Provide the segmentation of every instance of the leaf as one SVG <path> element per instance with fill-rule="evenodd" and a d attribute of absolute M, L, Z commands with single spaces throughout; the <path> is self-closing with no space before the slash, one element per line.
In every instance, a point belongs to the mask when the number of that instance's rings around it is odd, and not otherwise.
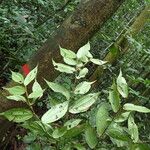
<path fill-rule="evenodd" d="M 57 70 L 61 72 L 67 73 L 70 74 L 74 73 L 76 71 L 74 67 L 71 67 L 67 65 L 60 63 L 56 63 L 54 60 L 52 61 L 55 68 Z"/>
<path fill-rule="evenodd" d="M 83 120 L 79 119 L 73 119 L 69 120 L 63 125 L 67 127 L 67 130 L 71 130 L 69 129 L 76 127 L 78 124 L 79 126 L 79 123 Z"/>
<path fill-rule="evenodd" d="M 122 77 L 122 73 L 120 69 L 120 73 L 117 79 L 117 88 L 119 92 L 122 96 L 123 98 L 127 98 L 128 96 L 128 86 L 126 81 L 124 77 Z"/>
<path fill-rule="evenodd" d="M 112 125 L 108 128 L 107 133 L 109 136 L 115 139 L 123 141 L 130 141 L 130 139 L 127 133 L 128 132 L 125 132 L 121 126 L 115 124 L 115 126 L 112 126 Z"/>
<path fill-rule="evenodd" d="M 32 91 L 34 91 L 27 97 L 30 98 L 36 98 L 34 99 L 39 98 L 43 96 L 44 89 L 43 91 L 39 83 L 35 80 L 35 81 L 32 87 Z"/>
<path fill-rule="evenodd" d="M 103 65 L 107 63 L 107 61 L 103 61 L 98 59 L 90 59 L 90 61 L 97 65 Z"/>
<path fill-rule="evenodd" d="M 150 109 L 147 108 L 142 106 L 135 105 L 130 103 L 126 103 L 123 107 L 124 110 L 131 111 L 135 111 L 143 113 L 150 113 Z"/>
<path fill-rule="evenodd" d="M 100 93 L 91 93 L 93 94 L 89 94 L 84 96 L 80 98 L 76 101 L 75 102 L 74 104 L 70 106 L 69 111 L 70 113 L 75 114 L 87 111 L 90 107 L 91 106 L 93 105 L 98 98 L 98 97 Z"/>
<path fill-rule="evenodd" d="M 33 70 L 32 69 L 26 77 L 24 81 L 24 85 L 26 86 L 32 81 L 36 78 L 38 67 L 36 66 Z"/>
<path fill-rule="evenodd" d="M 68 101 L 70 98 L 70 92 L 63 86 L 59 84 L 52 82 L 48 82 L 50 81 L 45 80 L 48 85 L 54 92 L 58 92 L 64 95 Z"/>
<path fill-rule="evenodd" d="M 66 130 L 68 131 L 64 134 L 63 138 L 65 139 L 69 139 L 77 136 L 82 133 L 85 129 L 86 128 L 86 124 L 84 124 L 86 123 L 82 124 L 70 129 L 71 130 Z"/>
<path fill-rule="evenodd" d="M 76 58 L 76 55 L 73 51 L 69 50 L 66 49 L 59 46 L 60 48 L 60 53 L 62 57 L 67 58 Z"/>
<path fill-rule="evenodd" d="M 12 80 L 18 83 L 22 84 L 24 81 L 24 76 L 23 78 L 22 74 L 19 74 L 21 73 L 11 71 L 12 75 Z"/>
<path fill-rule="evenodd" d="M 93 129 L 90 125 L 86 128 L 85 133 L 85 139 L 90 148 L 93 149 L 95 148 L 98 142 L 96 133 L 94 129 L 94 127 Z"/>
<path fill-rule="evenodd" d="M 6 90 L 11 94 L 14 95 L 21 95 L 25 93 L 26 91 L 24 87 L 22 86 L 15 86 L 11 88 L 3 88 Z"/>
<path fill-rule="evenodd" d="M 90 54 L 88 53 L 90 49 L 90 43 L 88 41 L 88 43 L 79 49 L 77 53 L 77 58 L 80 59 Z"/>
<path fill-rule="evenodd" d="M 81 70 L 80 71 L 78 76 L 76 76 L 77 79 L 84 78 L 88 72 L 88 69 L 86 68 L 84 68 Z"/>
<path fill-rule="evenodd" d="M 68 101 L 65 102 L 61 103 L 56 105 L 52 107 L 50 108 L 52 109 L 50 109 L 43 115 L 41 119 L 43 123 L 47 124 L 45 123 L 51 123 L 56 121 L 63 117 L 66 113 L 68 109 Z"/>
<path fill-rule="evenodd" d="M 128 119 L 128 129 L 131 136 L 131 140 L 132 138 L 134 143 L 135 141 L 135 143 L 139 141 L 139 135 L 138 128 L 134 121 L 134 119 L 131 114 Z"/>
<path fill-rule="evenodd" d="M 112 88 L 109 92 L 109 101 L 114 112 L 117 112 L 119 110 L 120 106 L 120 99 L 116 84 L 114 83 L 116 82 L 114 82 L 111 88 Z"/>
<path fill-rule="evenodd" d="M 62 137 L 67 131 L 67 127 L 63 127 L 55 129 L 53 133 L 52 132 L 52 137 L 56 139 Z"/>
<path fill-rule="evenodd" d="M 99 136 L 101 136 L 109 124 L 109 118 L 110 120 L 109 115 L 109 113 L 108 112 L 106 103 L 105 103 L 101 105 L 98 109 L 96 116 L 96 122 L 97 132 Z"/>
<path fill-rule="evenodd" d="M 75 143 L 74 146 L 75 149 L 78 150 L 86 150 L 85 147 L 78 143 Z"/>
<path fill-rule="evenodd" d="M 118 123 L 119 123 L 123 122 L 127 120 L 130 113 L 131 112 L 125 112 L 123 113 L 119 116 L 117 118 L 116 117 L 114 121 Z"/>
<path fill-rule="evenodd" d="M 21 101 L 26 102 L 26 101 L 25 97 L 18 95 L 13 95 L 11 96 L 7 96 L 8 99 L 16 101 Z"/>
<path fill-rule="evenodd" d="M 76 87 L 74 91 L 75 94 L 83 94 L 87 93 L 90 89 L 91 88 L 91 84 L 95 83 L 93 82 L 88 82 L 84 81 L 80 83 L 76 86 Z"/>
<path fill-rule="evenodd" d="M 31 111 L 27 109 L 23 108 L 15 108 L 11 109 L 7 111 L 0 113 L 0 115 L 2 115 L 8 119 L 10 121 L 17 122 L 18 123 L 23 122 L 33 117 L 33 115 Z"/>
<path fill-rule="evenodd" d="M 65 58 L 63 59 L 66 64 L 74 66 L 75 65 L 77 65 L 77 62 L 73 59 L 69 58 Z"/>

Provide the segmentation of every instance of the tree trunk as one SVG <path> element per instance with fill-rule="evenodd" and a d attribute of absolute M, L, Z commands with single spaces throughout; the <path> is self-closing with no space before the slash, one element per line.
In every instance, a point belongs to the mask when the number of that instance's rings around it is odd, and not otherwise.
<path fill-rule="evenodd" d="M 42 86 L 44 85 L 43 78 L 45 78 L 48 80 L 53 80 L 57 77 L 58 73 L 54 69 L 52 63 L 52 59 L 53 57 L 56 62 L 61 62 L 61 57 L 59 53 L 59 45 L 60 45 L 65 48 L 75 51 L 89 40 L 102 26 L 113 14 L 123 2 L 125 0 L 82 0 L 81 2 L 73 14 L 66 19 L 63 23 L 51 37 L 44 44 L 37 52 L 36 54 L 32 56 L 28 63 L 31 69 L 35 67 L 38 63 L 38 80 Z M 3 91 L 0 91 L 0 112 L 7 110 L 13 107 L 18 107 L 23 105 L 21 103 L 11 102 L 9 101 L 4 97 L 8 94 Z M 5 121 L 4 120 L 0 120 L 0 126 L 3 127 L 5 122 L 5 124 L 6 128 L 0 128 L 0 139 L 1 141 L 4 135 L 1 130 L 5 132 L 8 129 Z M 10 87 L 15 84 L 11 81 L 8 85 L 8 87 Z M 8 122 L 7 122 L 8 125 L 10 123 Z"/>

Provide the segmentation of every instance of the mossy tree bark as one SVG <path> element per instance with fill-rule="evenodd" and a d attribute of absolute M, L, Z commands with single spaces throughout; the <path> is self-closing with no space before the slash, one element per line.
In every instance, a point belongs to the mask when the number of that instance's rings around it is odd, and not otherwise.
<path fill-rule="evenodd" d="M 113 14 L 123 2 L 125 0 L 82 0 L 81 2 L 73 14 L 68 17 L 58 29 L 44 44 L 37 52 L 36 54 L 32 56 L 28 63 L 31 69 L 35 67 L 38 63 L 39 67 L 38 70 L 38 80 L 42 86 L 44 85 L 43 78 L 45 78 L 49 80 L 53 80 L 57 77 L 58 73 L 54 69 L 52 63 L 52 57 L 56 62 L 61 61 L 61 57 L 59 53 L 59 45 L 60 45 L 65 48 L 75 51 L 84 44 L 93 36 L 95 32 L 101 28 L 102 26 Z M 18 107 L 22 106 L 22 104 L 8 101 L 5 97 L 8 94 L 3 91 L 0 91 L 0 112 L 7 110 L 13 107 Z M 0 132 L 0 139 L 1 141 L 4 135 L 1 130 L 3 130 L 4 134 L 7 130 L 10 123 L 3 120 L 0 120 L 0 127 L 1 125 Z M 10 87 L 15 84 L 11 82 L 6 86 Z M 2 127 L 5 123 L 5 127 L 3 129 Z"/>

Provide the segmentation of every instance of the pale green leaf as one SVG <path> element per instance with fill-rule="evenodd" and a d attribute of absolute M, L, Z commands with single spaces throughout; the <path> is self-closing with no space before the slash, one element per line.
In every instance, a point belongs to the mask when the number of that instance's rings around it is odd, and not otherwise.
<path fill-rule="evenodd" d="M 43 95 L 43 90 L 41 91 L 35 91 L 29 94 L 28 98 L 32 99 L 33 98 L 38 99 L 36 98 L 41 98 Z"/>
<path fill-rule="evenodd" d="M 109 92 L 109 101 L 114 112 L 117 112 L 119 110 L 120 106 L 120 97 L 118 92 L 117 87 L 115 83 L 113 83 L 113 84 L 110 91 Z"/>
<path fill-rule="evenodd" d="M 61 103 L 56 105 L 52 107 L 43 115 L 41 119 L 43 123 L 51 123 L 56 121 L 63 117 L 66 113 L 68 109 L 68 101 Z"/>
<path fill-rule="evenodd" d="M 11 94 L 14 95 L 21 95 L 25 93 L 26 91 L 24 87 L 22 86 L 13 86 L 15 87 L 7 88 L 3 88 L 6 90 Z"/>
<path fill-rule="evenodd" d="M 70 106 L 69 111 L 70 113 L 75 114 L 87 111 L 95 102 L 98 98 L 99 97 L 99 93 L 93 93 L 91 94 L 90 94 L 83 96 L 76 101 L 75 101 L 73 105 Z"/>
<path fill-rule="evenodd" d="M 24 85 L 26 86 L 32 81 L 36 78 L 38 67 L 36 66 L 33 70 L 32 69 L 26 77 L 24 81 Z"/>
<path fill-rule="evenodd" d="M 108 109 L 106 104 L 105 103 L 101 105 L 98 109 L 96 116 L 96 122 L 97 132 L 100 137 L 102 134 L 103 134 L 109 123 L 109 118 L 110 120 L 108 110 L 106 109 Z"/>
<path fill-rule="evenodd" d="M 41 86 L 40 85 L 37 81 L 36 79 L 32 87 L 32 91 L 34 92 L 39 91 L 43 91 Z"/>
<path fill-rule="evenodd" d="M 67 131 L 67 127 L 60 127 L 62 128 L 57 128 L 53 131 L 52 136 L 52 137 L 56 139 L 62 137 Z"/>
<path fill-rule="evenodd" d="M 83 120 L 79 119 L 73 119 L 69 120 L 63 125 L 67 127 L 67 130 L 71 130 L 70 129 L 75 127 Z"/>
<path fill-rule="evenodd" d="M 8 99 L 16 101 L 21 101 L 26 102 L 26 101 L 25 97 L 18 95 L 13 95 L 11 96 L 7 96 Z"/>
<path fill-rule="evenodd" d="M 122 96 L 123 98 L 127 98 L 128 96 L 128 86 L 126 81 L 124 77 L 122 77 L 122 73 L 120 69 L 120 73 L 118 77 L 117 78 L 117 88 L 119 92 Z"/>
<path fill-rule="evenodd" d="M 62 57 L 67 58 L 76 58 L 76 55 L 73 51 L 65 49 L 65 48 L 60 47 L 60 53 Z"/>
<path fill-rule="evenodd" d="M 22 84 L 24 81 L 24 76 L 23 78 L 22 74 L 19 74 L 21 73 L 11 71 L 12 75 L 12 80 L 18 83 Z"/>
<path fill-rule="evenodd" d="M 76 71 L 74 67 L 71 67 L 67 65 L 60 63 L 56 63 L 54 60 L 52 61 L 55 68 L 57 70 L 61 72 L 67 73 L 70 74 L 74 73 Z"/>
<path fill-rule="evenodd" d="M 46 81 L 48 80 L 45 80 L 48 85 L 54 92 L 58 92 L 64 95 L 68 101 L 70 98 L 70 92 L 63 86 L 57 83 Z"/>
<path fill-rule="evenodd" d="M 98 59 L 90 59 L 90 61 L 97 65 L 103 65 L 107 63 L 107 61 L 103 61 Z"/>
<path fill-rule="evenodd" d="M 131 139 L 133 139 L 133 142 L 137 143 L 139 140 L 139 135 L 138 128 L 134 121 L 134 119 L 131 114 L 128 119 L 128 129 L 131 136 Z"/>
<path fill-rule="evenodd" d="M 67 58 L 65 58 L 63 59 L 66 64 L 74 66 L 77 65 L 77 61 L 73 60 L 75 59 Z"/>
<path fill-rule="evenodd" d="M 94 127 L 93 129 L 90 125 L 86 128 L 85 133 L 85 139 L 90 148 L 93 149 L 95 148 L 98 142 L 96 133 L 94 129 Z"/>
<path fill-rule="evenodd" d="M 80 83 L 76 86 L 76 87 L 74 91 L 75 94 L 84 94 L 88 92 L 90 90 L 91 86 L 94 82 L 88 82 L 84 81 Z"/>
<path fill-rule="evenodd" d="M 127 120 L 130 113 L 131 112 L 125 112 L 123 113 L 117 117 L 116 117 L 114 121 L 118 123 L 119 123 L 123 122 Z"/>
<path fill-rule="evenodd" d="M 88 72 L 88 69 L 86 68 L 84 68 L 81 70 L 80 71 L 78 76 L 76 76 L 77 79 L 84 78 Z"/>
<path fill-rule="evenodd" d="M 77 53 L 77 58 L 80 59 L 90 54 L 88 53 L 90 49 L 90 43 L 88 41 L 88 43 L 79 49 Z"/>
<path fill-rule="evenodd" d="M 7 111 L 0 113 L 0 115 L 4 116 L 5 117 L 10 121 L 17 122 L 17 123 L 26 121 L 27 120 L 33 117 L 33 115 L 31 111 L 27 109 L 23 108 L 14 108 L 12 109 L 11 109 Z"/>
<path fill-rule="evenodd" d="M 150 109 L 146 108 L 147 107 L 135 105 L 130 103 L 126 103 L 123 107 L 124 110 L 131 111 L 135 111 L 143 113 L 150 113 Z"/>

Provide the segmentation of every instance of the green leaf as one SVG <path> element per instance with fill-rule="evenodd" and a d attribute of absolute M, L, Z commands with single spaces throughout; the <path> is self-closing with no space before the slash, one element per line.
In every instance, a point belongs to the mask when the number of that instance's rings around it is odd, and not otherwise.
<path fill-rule="evenodd" d="M 130 139 L 127 133 L 127 132 L 124 131 L 122 127 L 116 124 L 114 125 L 112 125 L 108 128 L 107 133 L 109 136 L 115 139 L 123 141 L 130 141 Z"/>
<path fill-rule="evenodd" d="M 6 90 L 11 94 L 14 95 L 21 95 L 25 93 L 26 91 L 24 87 L 20 86 L 15 86 L 11 88 L 3 88 Z"/>
<path fill-rule="evenodd" d="M 117 88 L 119 92 L 122 96 L 123 98 L 127 98 L 128 96 L 128 86 L 126 81 L 124 77 L 122 77 L 122 73 L 120 69 L 120 73 L 117 79 Z"/>
<path fill-rule="evenodd" d="M 37 66 L 32 70 L 30 72 L 26 77 L 24 81 L 24 85 L 26 86 L 32 81 L 36 78 L 38 67 Z"/>
<path fill-rule="evenodd" d="M 76 55 L 73 51 L 65 49 L 65 48 L 60 47 L 60 53 L 62 57 L 67 58 L 76 58 Z"/>
<path fill-rule="evenodd" d="M 96 133 L 94 129 L 94 127 L 93 129 L 90 125 L 86 128 L 85 133 L 85 139 L 90 148 L 93 149 L 95 148 L 98 142 Z"/>
<path fill-rule="evenodd" d="M 63 138 L 68 139 L 75 137 L 82 133 L 85 129 L 86 128 L 86 124 L 84 124 L 86 123 L 82 124 L 70 129 L 71 130 L 66 130 L 68 131 L 64 134 Z"/>
<path fill-rule="evenodd" d="M 130 113 L 131 112 L 125 112 L 123 113 L 119 116 L 117 118 L 116 117 L 114 121 L 118 123 L 119 123 L 123 122 L 127 120 Z"/>
<path fill-rule="evenodd" d="M 13 95 L 11 96 L 7 96 L 8 99 L 16 101 L 21 101 L 26 102 L 26 101 L 25 97 L 18 95 Z"/>
<path fill-rule="evenodd" d="M 87 93 L 90 89 L 91 88 L 91 84 L 95 83 L 93 82 L 88 82 L 84 81 L 80 83 L 76 86 L 76 87 L 74 91 L 75 94 L 83 94 Z"/>
<path fill-rule="evenodd" d="M 83 120 L 79 119 L 73 119 L 69 120 L 63 125 L 67 127 L 67 130 L 71 130 L 69 129 L 76 127 L 78 124 L 79 126 L 79 123 Z"/>
<path fill-rule="evenodd" d="M 74 59 L 69 58 L 65 58 L 63 59 L 66 64 L 74 66 L 78 64 L 77 63 Z"/>
<path fill-rule="evenodd" d="M 68 101 L 65 102 L 61 103 L 56 105 L 52 107 L 50 108 L 52 109 L 50 109 L 43 115 L 41 119 L 43 123 L 47 124 L 45 123 L 51 123 L 56 121 L 63 117 L 66 113 L 68 109 Z"/>
<path fill-rule="evenodd" d="M 62 137 L 67 131 L 67 127 L 63 127 L 55 129 L 53 133 L 52 132 L 52 137 L 56 139 Z"/>
<path fill-rule="evenodd" d="M 80 144 L 79 143 L 75 143 L 74 146 L 75 149 L 78 150 L 86 150 L 86 148 Z"/>
<path fill-rule="evenodd" d="M 108 110 L 107 111 L 108 107 L 107 109 L 107 104 L 105 103 L 101 105 L 98 109 L 96 116 L 96 122 L 97 132 L 100 137 L 102 135 L 109 124 L 109 119 L 110 121 Z"/>
<path fill-rule="evenodd" d="M 84 68 L 81 70 L 80 71 L 78 76 L 76 76 L 77 79 L 84 78 L 88 72 L 88 69 L 86 68 Z"/>
<path fill-rule="evenodd" d="M 116 84 L 115 85 L 115 81 L 112 86 L 110 91 L 109 92 L 109 101 L 114 112 L 117 112 L 119 110 L 120 106 L 120 99 Z"/>
<path fill-rule="evenodd" d="M 43 96 L 44 89 L 43 91 L 39 83 L 35 80 L 34 85 L 33 83 L 32 90 L 33 92 L 30 94 L 29 94 L 28 98 L 36 98 L 34 99 L 39 98 Z"/>
<path fill-rule="evenodd" d="M 77 53 L 77 58 L 80 59 L 88 55 L 89 53 L 90 47 L 90 43 L 88 41 L 88 43 L 79 49 Z"/>
<path fill-rule="evenodd" d="M 54 60 L 52 61 L 55 68 L 57 70 L 61 72 L 67 73 L 70 74 L 74 73 L 76 71 L 74 67 L 71 67 L 67 65 L 60 63 L 56 63 Z"/>
<path fill-rule="evenodd" d="M 93 105 L 98 98 L 98 97 L 100 93 L 93 93 L 91 94 L 90 94 L 83 96 L 76 101 L 75 101 L 73 105 L 70 106 L 69 111 L 70 113 L 75 114 L 87 111 L 90 107 L 91 106 Z"/>
<path fill-rule="evenodd" d="M 130 103 L 126 103 L 123 107 L 124 110 L 131 111 L 135 111 L 143 113 L 150 113 L 150 109 L 147 108 L 142 106 L 135 105 Z"/>
<path fill-rule="evenodd" d="M 48 82 L 50 81 L 45 80 L 48 85 L 54 92 L 58 92 L 64 95 L 68 101 L 70 98 L 70 92 L 63 86 L 59 84 L 52 82 Z"/>
<path fill-rule="evenodd" d="M 103 65 L 107 63 L 107 61 L 103 61 L 98 59 L 90 59 L 90 61 L 97 65 Z"/>
<path fill-rule="evenodd" d="M 131 140 L 132 138 L 134 143 L 135 141 L 135 143 L 139 141 L 139 135 L 138 128 L 134 121 L 134 119 L 131 114 L 128 119 L 128 129 L 131 136 Z"/>
<path fill-rule="evenodd" d="M 0 113 L 0 115 L 2 115 L 8 119 L 10 121 L 17 122 L 18 123 L 23 122 L 33 117 L 33 115 L 31 111 L 27 109 L 23 108 L 15 108 L 11 109 L 7 111 Z"/>
<path fill-rule="evenodd" d="M 19 74 L 21 73 L 11 71 L 12 75 L 12 80 L 18 83 L 22 84 L 24 81 L 24 76 L 23 78 L 22 74 Z"/>

